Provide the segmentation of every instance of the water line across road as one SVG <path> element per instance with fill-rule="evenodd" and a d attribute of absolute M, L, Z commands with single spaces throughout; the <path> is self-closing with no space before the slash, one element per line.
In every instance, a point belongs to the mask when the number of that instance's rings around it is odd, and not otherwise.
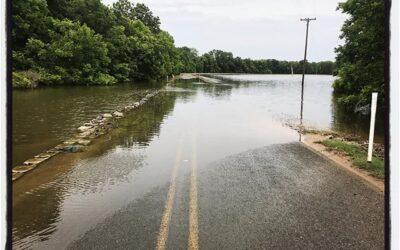
<path fill-rule="evenodd" d="M 20 249 L 384 249 L 384 196 L 354 176 L 311 151 L 298 142 L 298 133 L 283 125 L 280 118 L 285 117 L 292 109 L 298 111 L 295 99 L 283 105 L 278 89 L 283 88 L 286 98 L 296 98 L 288 82 L 220 83 L 203 83 L 187 81 L 169 87 L 134 112 L 119 120 L 119 125 L 107 135 L 95 139 L 84 152 L 57 155 L 13 184 L 13 249 Z M 314 100 L 306 100 L 306 110 Z M 276 117 L 278 108 L 282 116 Z"/>

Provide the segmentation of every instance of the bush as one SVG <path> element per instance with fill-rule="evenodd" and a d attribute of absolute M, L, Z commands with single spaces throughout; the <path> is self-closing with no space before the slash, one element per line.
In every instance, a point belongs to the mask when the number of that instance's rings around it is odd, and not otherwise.
<path fill-rule="evenodd" d="M 370 113 L 367 109 L 371 99 L 371 92 L 379 92 L 378 105 L 378 112 L 384 111 L 384 85 L 385 81 L 384 76 L 385 40 L 385 22 L 384 1 L 378 0 L 348 0 L 338 4 L 338 9 L 349 15 L 342 28 L 340 38 L 344 40 L 344 44 L 336 47 L 337 74 L 339 78 L 335 82 L 333 86 L 335 91 L 339 96 L 338 101 L 348 108 L 348 110 L 360 111 L 365 114 Z"/>
<path fill-rule="evenodd" d="M 41 75 L 35 71 L 29 70 L 27 71 L 12 72 L 12 84 L 13 88 L 36 88 L 39 84 L 40 78 L 41 80 Z"/>
<path fill-rule="evenodd" d="M 96 80 L 97 84 L 102 85 L 111 85 L 116 83 L 117 82 L 115 78 L 114 77 L 109 75 L 110 74 L 106 74 L 100 73 Z"/>

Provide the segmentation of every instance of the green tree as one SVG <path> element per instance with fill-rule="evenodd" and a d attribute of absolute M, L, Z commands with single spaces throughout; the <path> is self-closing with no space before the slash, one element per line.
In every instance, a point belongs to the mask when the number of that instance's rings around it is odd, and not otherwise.
<path fill-rule="evenodd" d="M 199 62 L 198 54 L 197 50 L 192 48 L 186 47 L 179 47 L 181 48 L 177 48 L 177 53 L 179 58 L 177 66 L 177 71 L 180 72 L 185 72 L 190 73 L 197 72 L 198 60 Z"/>
<path fill-rule="evenodd" d="M 161 34 L 157 35 L 153 34 L 148 27 L 138 20 L 130 20 L 130 18 L 126 24 L 125 34 L 126 34 L 128 38 L 127 44 L 129 56 L 129 60 L 134 60 L 137 66 L 137 70 L 132 78 L 140 80 L 147 80 L 156 79 L 162 77 L 165 73 L 162 67 L 166 62 L 162 61 L 166 58 L 162 47 L 159 43 L 159 39 L 164 39 L 165 34 Z M 170 45 L 166 45 L 167 47 Z"/>
<path fill-rule="evenodd" d="M 113 3 L 112 8 L 113 12 L 117 18 L 122 19 L 127 18 L 133 20 L 139 20 L 150 29 L 153 33 L 158 33 L 161 31 L 160 26 L 160 21 L 159 17 L 153 15 L 152 11 L 144 4 L 138 3 L 135 5 L 128 0 L 118 0 L 117 2 Z"/>
<path fill-rule="evenodd" d="M 49 34 L 51 41 L 47 43 L 37 39 L 29 38 L 26 49 L 26 54 L 35 60 L 34 69 L 41 73 L 44 83 L 49 84 L 111 84 L 115 83 L 115 79 L 108 74 L 107 70 L 110 60 L 107 54 L 108 52 L 106 44 L 101 35 L 97 34 L 87 26 L 67 20 L 61 21 L 53 18 L 52 24 L 52 28 Z"/>
<path fill-rule="evenodd" d="M 112 10 L 115 15 L 118 19 L 124 18 L 133 19 L 131 20 L 135 19 L 133 15 L 134 11 L 133 12 L 134 7 L 134 3 L 133 5 L 129 0 L 118 0 L 118 1 L 112 4 Z"/>
<path fill-rule="evenodd" d="M 161 31 L 160 26 L 160 21 L 159 17 L 153 15 L 152 11 L 144 4 L 140 3 L 138 3 L 133 9 L 132 13 L 135 20 L 136 19 L 141 21 L 153 32 L 158 33 Z"/>
<path fill-rule="evenodd" d="M 104 39 L 107 43 L 108 53 L 111 61 L 110 68 L 110 74 L 114 76 L 119 82 L 124 82 L 134 78 L 137 71 L 137 64 L 136 60 L 132 56 L 132 39 L 125 35 L 125 28 L 119 25 L 111 28 Z"/>
<path fill-rule="evenodd" d="M 384 28 L 384 4 L 383 0 L 349 0 L 338 5 L 338 9 L 350 16 L 342 26 L 340 38 L 344 40 L 344 44 L 340 46 L 336 49 L 337 56 L 338 78 L 334 83 L 333 87 L 339 96 L 339 102 L 343 104 L 348 108 L 357 110 L 360 107 L 367 105 L 370 101 L 371 92 L 379 92 L 379 107 L 383 108 L 384 94 Z"/>
<path fill-rule="evenodd" d="M 211 52 L 209 52 L 202 55 L 203 68 L 205 73 L 217 73 L 221 72 L 221 70 L 218 65 L 216 61 L 215 55 Z"/>
<path fill-rule="evenodd" d="M 60 19 L 68 19 L 74 21 L 78 21 L 83 24 L 85 24 L 93 30 L 101 35 L 105 35 L 112 27 L 116 25 L 116 18 L 112 11 L 99 0 L 48 0 L 49 6 L 50 11 L 53 17 Z"/>
<path fill-rule="evenodd" d="M 50 20 L 48 16 L 49 11 L 47 7 L 47 3 L 46 0 L 14 0 L 12 6 L 12 43 L 14 51 L 22 49 L 25 45 L 29 38 L 42 39 L 46 36 Z"/>

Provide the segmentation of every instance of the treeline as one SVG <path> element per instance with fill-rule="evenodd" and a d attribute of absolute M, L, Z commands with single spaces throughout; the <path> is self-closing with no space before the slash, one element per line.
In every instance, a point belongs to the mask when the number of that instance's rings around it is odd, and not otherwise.
<path fill-rule="evenodd" d="M 191 73 L 195 72 L 212 73 L 241 73 L 264 74 L 291 74 L 293 69 L 293 74 L 301 74 L 303 71 L 303 61 L 281 61 L 273 59 L 251 60 L 253 59 L 243 59 L 239 57 L 234 57 L 232 53 L 219 50 L 213 50 L 200 56 L 198 54 L 196 50 L 186 47 L 179 48 L 180 61 L 180 72 L 184 72 Z M 307 62 L 307 66 L 306 73 L 311 74 L 333 74 L 335 70 L 335 64 L 331 61 L 323 61 L 321 62 Z"/>
<path fill-rule="evenodd" d="M 293 73 L 302 73 L 302 62 L 293 62 L 273 60 L 254 60 L 235 57 L 231 53 L 218 50 L 211 51 L 200 56 L 195 49 L 185 47 L 177 48 L 171 35 L 160 28 L 160 19 L 145 5 L 140 3 L 134 4 L 127 0 L 120 0 L 110 6 L 106 6 L 99 0 L 12 0 L 12 43 L 13 87 L 33 87 L 39 84 L 50 85 L 64 84 L 105 85 L 128 81 L 161 79 L 169 75 L 185 72 L 290 74 L 293 67 Z M 330 74 L 335 70 L 333 62 L 308 63 L 307 73 Z"/>
<path fill-rule="evenodd" d="M 385 35 L 385 9 L 383 0 L 349 0 L 338 5 L 338 9 L 350 16 L 342 26 L 340 38 L 344 40 L 344 44 L 340 46 L 336 49 L 337 57 L 338 77 L 333 86 L 338 96 L 339 102 L 349 109 L 367 114 L 370 110 L 368 106 L 371 101 L 371 92 L 378 92 L 378 110 L 384 111 L 384 83 Z"/>
<path fill-rule="evenodd" d="M 129 0 L 120 0 L 111 6 L 106 6 L 99 0 L 13 0 L 12 9 L 12 15 L 13 81 L 14 85 L 30 85 L 38 83 L 47 84 L 109 84 L 131 80 L 144 80 L 157 79 L 176 72 L 179 59 L 172 37 L 166 32 L 160 29 L 160 21 L 158 17 L 154 16 L 147 6 L 139 3 L 134 5 Z"/>

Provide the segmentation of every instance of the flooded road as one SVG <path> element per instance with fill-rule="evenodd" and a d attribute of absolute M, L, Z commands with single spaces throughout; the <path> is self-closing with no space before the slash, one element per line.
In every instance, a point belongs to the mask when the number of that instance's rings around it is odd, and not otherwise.
<path fill-rule="evenodd" d="M 327 75 L 307 75 L 305 79 L 304 96 L 304 105 L 303 122 L 305 126 L 313 127 L 319 129 L 329 129 L 354 135 L 367 139 L 368 138 L 370 118 L 369 116 L 357 115 L 350 111 L 346 110 L 338 104 L 333 92 L 332 84 L 335 78 Z M 226 82 L 238 83 L 242 86 L 248 86 L 253 94 L 265 95 L 265 104 L 268 108 L 269 114 L 273 116 L 296 123 L 300 116 L 300 93 L 301 75 L 237 75 L 219 75 Z M 379 113 L 376 122 L 376 128 L 375 135 L 377 141 L 382 142 L 384 137 L 384 117 Z"/>
<path fill-rule="evenodd" d="M 119 125 L 108 134 L 98 138 L 83 152 L 57 155 L 13 184 L 13 248 L 18 249 L 81 249 L 116 248 L 154 249 L 162 242 L 170 249 L 186 248 L 191 241 L 205 249 L 230 249 L 237 244 L 238 249 L 267 246 L 283 247 L 287 244 L 296 244 L 301 248 L 321 246 L 321 240 L 327 237 L 329 246 L 342 248 L 351 247 L 362 249 L 368 246 L 379 249 L 383 243 L 383 195 L 372 190 L 364 184 L 305 149 L 298 142 L 298 133 L 283 125 L 283 121 L 298 118 L 300 88 L 293 90 L 293 86 L 299 79 L 288 76 L 270 76 L 270 80 L 238 79 L 242 76 L 234 76 L 222 84 L 205 84 L 192 81 L 184 81 L 166 89 L 139 108 L 119 121 Z M 328 76 L 309 76 L 306 83 L 317 87 L 305 91 L 305 123 L 323 127 L 334 126 L 329 88 L 333 78 Z M 129 98 L 130 91 L 124 90 L 116 100 Z M 164 222 L 168 225 L 164 240 L 161 236 Z"/>
<path fill-rule="evenodd" d="M 41 88 L 32 90 L 13 90 L 13 117 L 12 121 L 13 127 L 12 135 L 13 143 L 13 166 L 17 166 L 27 159 L 48 149 L 69 138 L 76 133 L 76 128 L 95 117 L 99 114 L 112 111 L 124 106 L 141 94 L 145 90 L 162 88 L 162 84 L 137 83 L 112 86 L 91 87 L 79 86 Z M 210 89 L 210 86 L 203 86 L 203 90 L 212 98 L 224 98 L 228 101 L 239 93 L 242 102 L 252 102 L 250 109 L 262 109 L 271 118 L 286 122 L 298 123 L 300 108 L 300 97 L 301 75 L 221 75 L 227 82 L 219 85 L 218 90 Z M 333 76 L 309 75 L 306 78 L 304 112 L 305 125 L 312 126 L 321 129 L 331 129 L 361 136 L 367 139 L 369 126 L 369 116 L 357 116 L 346 111 L 338 105 L 332 94 Z M 378 117 L 376 127 L 376 140 L 383 142 L 384 128 L 383 120 Z"/>

